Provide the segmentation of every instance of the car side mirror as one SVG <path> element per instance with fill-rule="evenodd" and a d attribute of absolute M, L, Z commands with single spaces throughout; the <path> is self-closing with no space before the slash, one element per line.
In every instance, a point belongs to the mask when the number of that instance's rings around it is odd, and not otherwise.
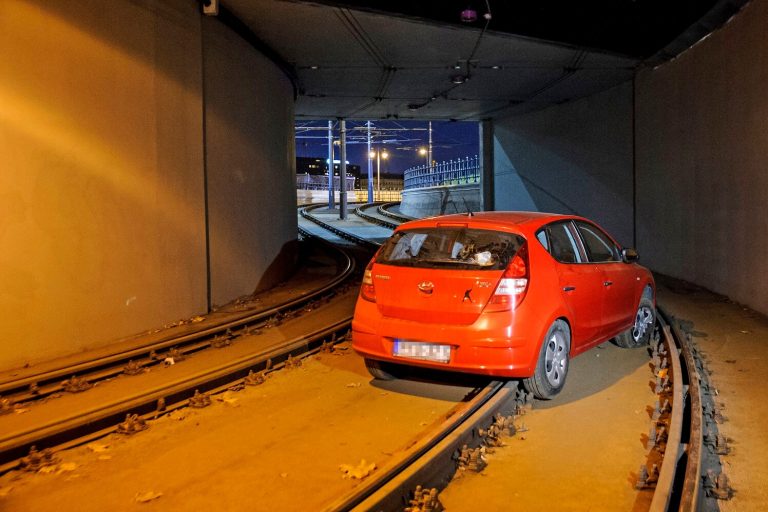
<path fill-rule="evenodd" d="M 622 259 L 625 263 L 631 263 L 635 262 L 639 260 L 639 256 L 637 252 L 634 248 L 624 248 L 621 253 Z"/>

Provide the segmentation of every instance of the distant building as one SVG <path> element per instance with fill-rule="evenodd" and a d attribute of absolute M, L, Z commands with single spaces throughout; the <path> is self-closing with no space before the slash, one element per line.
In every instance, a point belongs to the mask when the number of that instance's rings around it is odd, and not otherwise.
<path fill-rule="evenodd" d="M 328 162 L 327 158 L 306 157 L 296 157 L 296 177 L 298 189 L 313 190 L 328 189 Z M 347 163 L 346 168 L 347 180 L 346 178 L 347 190 L 353 190 L 357 181 L 360 176 L 360 166 Z M 333 165 L 334 173 L 334 189 L 339 190 L 340 161 L 335 160 Z"/>
<path fill-rule="evenodd" d="M 380 175 L 380 190 L 399 191 L 403 189 L 403 174 L 387 173 L 382 172 Z M 367 189 L 368 183 L 367 174 L 359 179 L 359 188 L 364 190 Z M 374 170 L 373 177 L 373 186 L 374 190 L 378 190 L 377 185 L 377 175 Z"/>

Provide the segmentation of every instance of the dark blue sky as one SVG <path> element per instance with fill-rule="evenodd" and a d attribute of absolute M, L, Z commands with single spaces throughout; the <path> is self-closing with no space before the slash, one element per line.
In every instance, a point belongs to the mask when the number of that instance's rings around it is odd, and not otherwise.
<path fill-rule="evenodd" d="M 376 149 L 385 148 L 390 158 L 381 161 L 381 172 L 401 173 L 408 168 L 426 163 L 426 157 L 419 154 L 418 149 L 428 147 L 428 122 L 424 121 L 372 121 L 372 146 Z M 478 155 L 479 150 L 479 128 L 477 122 L 432 121 L 433 159 L 438 162 Z M 328 151 L 327 138 L 327 121 L 296 121 L 296 154 L 300 157 L 316 157 L 327 158 Z M 350 164 L 359 165 L 363 173 L 367 172 L 367 130 L 365 121 L 347 121 L 347 159 Z M 338 124 L 336 120 L 334 137 L 339 138 Z M 334 157 L 339 160 L 338 145 Z M 373 165 L 373 172 L 377 172 L 375 159 Z"/>

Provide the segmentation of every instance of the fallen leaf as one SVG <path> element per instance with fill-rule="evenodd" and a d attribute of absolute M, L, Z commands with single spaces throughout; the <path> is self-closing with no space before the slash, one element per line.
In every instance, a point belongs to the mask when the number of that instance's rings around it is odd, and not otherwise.
<path fill-rule="evenodd" d="M 105 444 L 97 443 L 91 443 L 87 445 L 86 445 L 91 451 L 95 453 L 99 453 L 107 451 L 109 449 L 109 445 Z"/>
<path fill-rule="evenodd" d="M 349 383 L 345 386 L 348 388 L 357 388 L 361 387 L 361 383 L 359 382 L 355 383 Z"/>
<path fill-rule="evenodd" d="M 46 466 L 42 466 L 38 471 L 38 473 L 45 474 L 50 474 L 54 472 L 58 469 L 56 465 L 48 465 Z"/>
<path fill-rule="evenodd" d="M 7 497 L 13 488 L 12 486 L 7 486 L 9 487 L 1 487 L 0 490 L 0 497 Z"/>
<path fill-rule="evenodd" d="M 57 473 L 70 472 L 76 470 L 78 466 L 76 463 L 72 462 L 65 462 L 67 463 L 62 463 L 58 465 L 58 469 Z"/>
<path fill-rule="evenodd" d="M 216 396 L 216 400 L 223 402 L 228 405 L 237 406 L 239 400 L 236 393 L 229 391 L 227 391 L 222 394 Z"/>
<path fill-rule="evenodd" d="M 147 491 L 145 492 L 140 492 L 135 495 L 135 501 L 139 503 L 145 503 L 161 497 L 164 493 L 151 491 Z"/>
<path fill-rule="evenodd" d="M 17 414 L 22 414 L 30 411 L 29 410 L 28 408 L 15 408 L 14 411 Z"/>
<path fill-rule="evenodd" d="M 356 466 L 345 464 L 340 465 L 339 467 L 343 474 L 341 478 L 363 479 L 376 469 L 376 463 L 367 463 L 365 459 L 362 459 L 360 463 Z"/>

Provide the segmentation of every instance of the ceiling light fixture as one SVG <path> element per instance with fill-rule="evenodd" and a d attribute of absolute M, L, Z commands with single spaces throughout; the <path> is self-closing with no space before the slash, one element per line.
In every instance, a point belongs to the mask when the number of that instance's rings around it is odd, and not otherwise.
<path fill-rule="evenodd" d="M 477 11 L 470 6 L 469 5 L 466 9 L 461 12 L 460 17 L 461 21 L 465 23 L 474 23 L 477 19 Z"/>

